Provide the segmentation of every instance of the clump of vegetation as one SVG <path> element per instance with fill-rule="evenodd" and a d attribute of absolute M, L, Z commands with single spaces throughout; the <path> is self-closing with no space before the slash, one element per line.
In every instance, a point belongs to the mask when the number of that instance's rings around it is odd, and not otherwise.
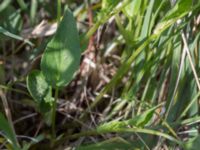
<path fill-rule="evenodd" d="M 67 1 L 33 0 L 29 1 L 19 0 L 15 1 L 3 0 L 0 6 L 0 95 L 2 102 L 0 106 L 0 149 L 28 150 L 41 149 L 75 149 L 80 150 L 89 149 L 94 150 L 149 149 L 175 149 L 198 150 L 200 145 L 199 126 L 200 119 L 199 112 L 199 93 L 200 89 L 199 72 L 200 63 L 199 58 L 199 30 L 200 18 L 199 13 L 200 1 L 179 0 L 175 1 L 165 0 L 161 1 L 151 0 L 103 0 Z"/>

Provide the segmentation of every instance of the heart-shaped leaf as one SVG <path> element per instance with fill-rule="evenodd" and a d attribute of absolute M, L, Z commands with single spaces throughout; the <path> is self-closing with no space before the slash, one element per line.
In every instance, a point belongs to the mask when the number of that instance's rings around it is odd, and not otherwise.
<path fill-rule="evenodd" d="M 76 70 L 78 69 L 80 61 L 80 46 L 79 37 L 76 25 L 76 22 L 71 11 L 67 8 L 63 17 L 62 21 L 61 21 L 55 34 L 51 41 L 48 43 L 42 58 L 41 63 L 41 68 L 43 73 L 46 78 L 48 83 L 54 87 L 61 87 L 66 85 L 71 81 Z"/>
<path fill-rule="evenodd" d="M 46 112 L 50 109 L 52 101 L 54 100 L 51 95 L 51 88 L 46 81 L 44 76 L 42 72 L 38 70 L 34 70 L 28 75 L 27 80 L 27 86 L 30 93 L 33 98 L 36 102 L 39 107 L 39 110 L 42 112 Z"/>

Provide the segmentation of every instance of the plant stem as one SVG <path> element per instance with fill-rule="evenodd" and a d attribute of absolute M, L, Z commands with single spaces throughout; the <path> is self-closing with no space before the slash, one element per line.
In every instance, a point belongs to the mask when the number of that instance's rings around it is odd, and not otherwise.
<path fill-rule="evenodd" d="M 56 131 L 55 127 L 56 113 L 57 102 L 59 89 L 57 88 L 59 87 L 56 87 L 55 92 L 55 98 L 53 103 L 52 114 L 52 140 L 53 142 L 56 138 Z"/>
<path fill-rule="evenodd" d="M 58 24 L 60 22 L 61 12 L 61 0 L 57 0 L 57 18 Z"/>

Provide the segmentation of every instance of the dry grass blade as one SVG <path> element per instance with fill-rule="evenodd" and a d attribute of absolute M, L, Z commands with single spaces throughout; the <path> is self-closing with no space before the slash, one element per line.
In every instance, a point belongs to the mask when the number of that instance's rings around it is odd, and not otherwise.
<path fill-rule="evenodd" d="M 183 31 L 181 35 L 183 40 L 184 46 L 184 48 L 187 54 L 191 67 L 191 68 L 193 72 L 193 74 L 195 78 L 196 82 L 199 92 L 200 92 L 200 84 L 198 76 L 195 68 L 193 63 L 189 48 L 186 38 L 185 33 L 184 35 Z"/>
<path fill-rule="evenodd" d="M 1 89 L 0 90 L 0 97 L 1 97 L 5 112 L 7 118 L 10 126 L 14 134 L 16 135 L 15 130 L 13 124 L 12 117 L 8 103 L 7 99 L 5 95 Z"/>

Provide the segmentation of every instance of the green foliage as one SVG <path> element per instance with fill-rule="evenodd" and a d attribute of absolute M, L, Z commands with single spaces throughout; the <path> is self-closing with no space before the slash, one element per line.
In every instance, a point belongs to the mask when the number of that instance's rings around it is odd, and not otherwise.
<path fill-rule="evenodd" d="M 192 138 L 184 144 L 185 146 L 185 150 L 199 150 L 200 142 L 200 136 L 195 136 L 197 137 Z"/>
<path fill-rule="evenodd" d="M 173 8 L 168 12 L 163 20 L 167 20 L 177 18 L 183 17 L 185 15 L 192 9 L 192 1 L 179 0 Z"/>
<path fill-rule="evenodd" d="M 57 95 L 55 99 L 52 98 L 51 87 L 61 87 L 66 85 L 72 80 L 74 73 L 78 68 L 80 61 L 80 45 L 79 38 L 75 20 L 72 14 L 67 7 L 63 18 L 59 25 L 55 35 L 51 41 L 47 45 L 47 47 L 43 55 L 41 62 L 41 67 L 42 71 L 32 71 L 27 78 L 27 86 L 29 91 L 34 99 L 37 103 L 41 112 L 45 113 L 52 109 L 51 120 L 53 124 L 53 129 L 55 122 L 55 111 Z M 48 118 L 49 114 L 44 114 L 44 115 L 48 123 Z M 56 91 L 58 93 L 57 88 Z"/>
<path fill-rule="evenodd" d="M 171 25 L 175 23 L 176 21 L 184 16 L 190 12 L 188 11 L 192 11 L 190 10 L 195 8 L 193 6 L 193 8 L 191 7 L 192 3 L 192 1 L 179 0 L 179 1 L 174 7 L 174 8 L 169 11 L 163 19 L 164 20 L 159 23 L 154 31 L 155 36 L 156 35 L 158 34 L 159 36 L 159 32 L 162 32 L 163 31 Z"/>
<path fill-rule="evenodd" d="M 58 98 L 58 87 L 62 87 L 66 85 L 71 81 L 76 70 L 78 69 L 80 61 L 80 46 L 79 37 L 76 25 L 76 22 L 71 11 L 67 8 L 63 17 L 62 21 L 61 21 L 55 34 L 51 41 L 48 43 L 44 53 L 42 57 L 41 64 L 41 71 L 33 71 L 28 75 L 27 80 L 27 86 L 29 91 L 31 95 L 39 106 L 39 110 L 43 113 L 44 118 L 48 124 L 52 124 L 52 139 L 56 138 L 55 128 L 56 112 L 56 102 Z M 56 88 L 55 89 L 55 100 L 52 96 L 52 87 Z"/>
<path fill-rule="evenodd" d="M 152 108 L 148 110 L 137 116 L 136 116 L 132 119 L 127 120 L 123 121 L 113 121 L 100 125 L 97 129 L 98 132 L 100 133 L 106 131 L 110 131 L 117 130 L 121 128 L 125 128 L 129 126 L 138 127 L 143 127 L 149 123 L 152 119 L 153 115 L 155 111 L 158 107 L 153 107 L 155 108 Z"/>
<path fill-rule="evenodd" d="M 19 36 L 8 31 L 2 27 L 0 25 L 0 34 L 2 34 L 6 36 L 17 40 L 24 41 L 24 42 L 30 44 L 28 45 L 33 45 L 30 41 L 26 40 Z"/>
<path fill-rule="evenodd" d="M 41 64 L 41 68 L 44 75 L 48 83 L 54 87 L 61 87 L 67 85 L 72 79 L 75 72 L 78 68 L 80 63 L 80 45 L 78 33 L 75 20 L 73 16 L 73 15 L 69 9 L 66 9 L 65 13 L 61 22 L 56 32 L 56 33 L 50 42 L 48 43 L 44 53 L 42 57 Z"/>
<path fill-rule="evenodd" d="M 98 142 L 98 143 L 85 146 L 81 146 L 76 149 L 77 150 L 106 150 L 110 149 L 108 150 L 124 149 L 134 149 L 132 148 L 137 147 L 131 143 L 119 137 L 115 138 L 113 138 L 102 142 Z"/>
<path fill-rule="evenodd" d="M 31 135 L 38 128 L 37 138 L 30 137 L 30 141 L 20 138 L 20 144 L 25 146 L 21 149 L 54 149 L 69 140 L 68 146 L 72 146 L 71 141 L 76 142 L 82 137 L 86 137 L 77 148 L 78 150 L 91 149 L 160 149 L 164 144 L 169 149 L 176 149 L 197 150 L 199 146 L 199 95 L 198 82 L 194 77 L 194 71 L 199 78 L 200 55 L 199 48 L 200 43 L 199 15 L 200 1 L 178 0 L 174 3 L 170 0 L 159 1 L 155 0 L 105 0 L 99 1 L 95 0 L 81 1 L 57 1 L 35 0 L 28 1 L 20 0 L 15 1 L 7 0 L 2 0 L 0 7 L 0 40 L 1 44 L 0 71 L 0 87 L 5 90 L 12 113 L 18 112 L 13 118 L 20 122 L 23 107 L 19 105 L 19 110 L 15 103 L 21 104 L 30 100 L 28 96 L 32 97 L 36 105 L 32 105 L 42 116 L 36 115 L 31 122 L 43 122 L 25 135 Z M 36 37 L 32 39 L 30 31 L 30 39 L 24 40 L 22 32 L 34 27 L 44 19 L 48 19 L 50 27 L 57 20 L 58 26 L 56 33 L 51 37 Z M 10 123 L 0 113 L 0 130 L 4 138 L 0 138 L 0 144 L 7 140 L 6 147 L 18 148 L 16 137 Z M 41 70 L 32 70 L 27 77 L 27 87 L 30 95 L 20 89 L 24 87 L 24 74 L 29 68 L 29 60 L 40 65 Z M 85 71 L 85 58 L 89 58 L 94 57 L 97 68 L 83 77 L 82 71 Z M 67 110 L 67 118 L 61 115 L 66 107 L 64 101 L 72 98 L 72 104 L 78 104 L 79 109 L 75 113 Z M 84 67 L 80 69 L 81 77 L 68 88 L 62 90 L 60 89 L 70 83 L 80 63 Z M 184 33 L 192 60 L 189 60 L 184 48 L 183 38 Z M 77 17 L 79 30 L 82 34 L 80 42 L 74 15 Z M 67 7 L 62 18 L 61 14 L 65 5 L 73 9 L 73 13 Z M 94 47 L 99 36 L 102 37 L 99 47 Z M 100 79 L 98 86 L 92 83 L 95 79 Z M 81 50 L 84 54 L 82 62 L 80 62 Z M 88 127 L 88 121 L 90 129 L 82 128 L 83 124 Z M 53 128 L 50 134 L 47 124 Z M 86 136 L 92 136 L 96 143 Z M 19 61 L 24 63 L 19 65 L 14 63 Z M 57 103 L 59 97 L 64 100 Z M 19 95 L 14 92 L 18 92 L 25 95 Z M 48 41 L 47 46 L 43 40 Z M 87 10 L 91 9 L 92 14 Z M 194 68 L 190 69 L 193 63 Z M 56 116 L 59 111 L 59 117 Z M 82 47 L 80 51 L 80 43 Z M 42 58 L 39 60 L 41 54 Z"/>
<path fill-rule="evenodd" d="M 131 4 L 129 4 L 125 7 L 124 12 L 130 19 L 137 15 L 139 13 L 137 12 L 141 12 L 140 11 L 142 0 L 134 0 L 129 3 Z"/>
<path fill-rule="evenodd" d="M 3 132 L 4 137 L 5 136 L 8 141 L 12 146 L 14 150 L 19 150 L 19 149 L 16 138 L 15 134 L 11 128 L 9 124 L 1 112 L 0 115 L 0 130 L 4 131 Z"/>
<path fill-rule="evenodd" d="M 3 2 L 1 2 L 0 7 L 0 12 L 1 12 L 8 7 L 11 2 L 11 0 L 3 0 Z"/>
<path fill-rule="evenodd" d="M 102 0 L 102 9 L 106 10 L 107 9 L 111 9 L 115 7 L 120 1 L 121 0 Z"/>
<path fill-rule="evenodd" d="M 46 81 L 44 76 L 42 72 L 37 70 L 34 70 L 28 75 L 27 80 L 27 86 L 29 91 L 31 95 L 34 99 L 38 105 L 39 109 L 41 112 L 45 112 L 49 111 L 52 105 L 53 100 L 52 95 L 51 88 Z"/>
<path fill-rule="evenodd" d="M 20 10 L 16 10 L 14 7 L 10 6 L 9 6 L 1 12 L 0 13 L 1 17 L 2 16 L 0 19 L 0 26 L 4 27 L 5 29 L 14 34 L 19 34 L 20 30 L 21 32 L 22 26 L 22 18 L 20 14 Z"/>

